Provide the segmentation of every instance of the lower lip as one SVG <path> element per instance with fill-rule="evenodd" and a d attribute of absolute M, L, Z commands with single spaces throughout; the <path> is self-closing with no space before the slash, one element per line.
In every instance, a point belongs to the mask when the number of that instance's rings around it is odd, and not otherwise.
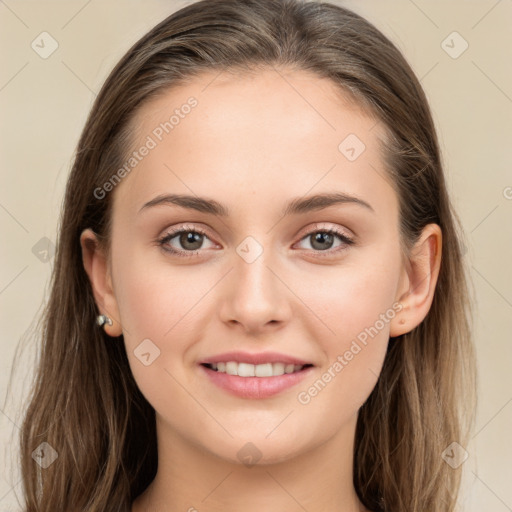
<path fill-rule="evenodd" d="M 200 367 L 215 385 L 239 397 L 253 399 L 263 399 L 277 394 L 299 383 L 314 367 L 307 367 L 300 371 L 292 373 L 269 377 L 242 377 L 221 372 L 216 371 L 202 365 Z"/>

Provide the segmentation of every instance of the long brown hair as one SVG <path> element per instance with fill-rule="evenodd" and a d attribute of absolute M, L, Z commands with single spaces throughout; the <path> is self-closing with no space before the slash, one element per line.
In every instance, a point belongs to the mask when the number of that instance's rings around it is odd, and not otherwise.
<path fill-rule="evenodd" d="M 79 237 L 84 228 L 92 228 L 108 246 L 113 193 L 101 199 L 95 193 L 123 164 L 131 146 L 129 123 L 146 100 L 207 70 L 256 69 L 260 66 L 284 66 L 312 72 L 329 79 L 385 125 L 388 134 L 382 157 L 399 199 L 402 243 L 410 248 L 427 223 L 437 223 L 443 231 L 442 262 L 433 304 L 425 320 L 409 333 L 390 340 L 384 366 L 375 388 L 359 411 L 354 452 L 354 486 L 363 504 L 372 511 L 403 512 L 453 512 L 460 485 L 461 468 L 455 469 L 445 462 L 441 453 L 454 441 L 465 447 L 473 427 L 476 402 L 474 354 L 467 273 L 463 256 L 460 225 L 449 201 L 434 123 L 421 85 L 398 49 L 374 26 L 350 10 L 324 2 L 288 0 L 205 0 L 191 4 L 166 18 L 130 48 L 110 74 L 97 97 L 81 135 L 67 186 L 60 223 L 49 299 L 44 312 L 38 366 L 20 436 L 21 464 L 26 512 L 83 511 L 125 512 L 156 475 L 157 455 L 154 410 L 140 392 L 130 370 L 122 338 L 113 340 L 94 324 L 98 312 L 83 264 Z M 59 454 L 56 462 L 44 469 L 34 461 L 31 453 L 45 441 Z"/>

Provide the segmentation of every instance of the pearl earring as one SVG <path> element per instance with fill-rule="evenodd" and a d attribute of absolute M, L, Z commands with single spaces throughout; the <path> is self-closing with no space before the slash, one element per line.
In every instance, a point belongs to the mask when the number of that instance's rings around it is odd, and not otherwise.
<path fill-rule="evenodd" d="M 99 326 L 103 326 L 105 324 L 112 326 L 113 324 L 112 320 L 107 316 L 102 314 L 98 316 L 97 315 L 96 322 Z"/>

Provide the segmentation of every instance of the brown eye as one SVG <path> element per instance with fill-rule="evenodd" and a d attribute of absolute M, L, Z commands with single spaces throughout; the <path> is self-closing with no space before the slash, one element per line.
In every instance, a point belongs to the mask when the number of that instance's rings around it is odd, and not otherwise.
<path fill-rule="evenodd" d="M 157 242 L 165 251 L 182 256 L 193 256 L 199 254 L 199 249 L 203 249 L 204 241 L 210 239 L 207 235 L 201 231 L 195 228 L 191 229 L 182 228 L 167 234 Z"/>
<path fill-rule="evenodd" d="M 200 233 L 188 231 L 182 233 L 178 235 L 178 239 L 181 246 L 185 249 L 192 250 L 196 250 L 200 248 L 203 242 L 203 235 Z"/>
<path fill-rule="evenodd" d="M 319 232 L 309 236 L 310 238 L 311 244 L 314 249 L 322 250 L 326 250 L 331 248 L 334 242 L 334 237 L 332 234 L 325 232 Z"/>
<path fill-rule="evenodd" d="M 334 229 L 322 230 L 317 229 L 317 230 L 311 232 L 304 237 L 301 241 L 306 240 L 310 243 L 311 249 L 315 252 L 324 252 L 329 251 L 330 254 L 334 253 L 340 250 L 344 250 L 354 243 L 354 241 L 343 233 Z M 340 242 L 337 246 L 333 245 L 336 243 L 337 238 Z"/>

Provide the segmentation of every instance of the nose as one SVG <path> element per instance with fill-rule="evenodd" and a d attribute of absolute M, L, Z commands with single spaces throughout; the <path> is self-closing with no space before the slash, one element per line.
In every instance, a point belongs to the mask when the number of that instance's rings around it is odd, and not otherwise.
<path fill-rule="evenodd" d="M 290 290 L 280 275 L 278 266 L 267 257 L 268 251 L 265 250 L 255 261 L 250 262 L 236 254 L 234 258 L 234 267 L 225 280 L 219 312 L 221 320 L 230 327 L 239 329 L 247 334 L 256 335 L 281 328 L 288 322 L 291 315 Z"/>

